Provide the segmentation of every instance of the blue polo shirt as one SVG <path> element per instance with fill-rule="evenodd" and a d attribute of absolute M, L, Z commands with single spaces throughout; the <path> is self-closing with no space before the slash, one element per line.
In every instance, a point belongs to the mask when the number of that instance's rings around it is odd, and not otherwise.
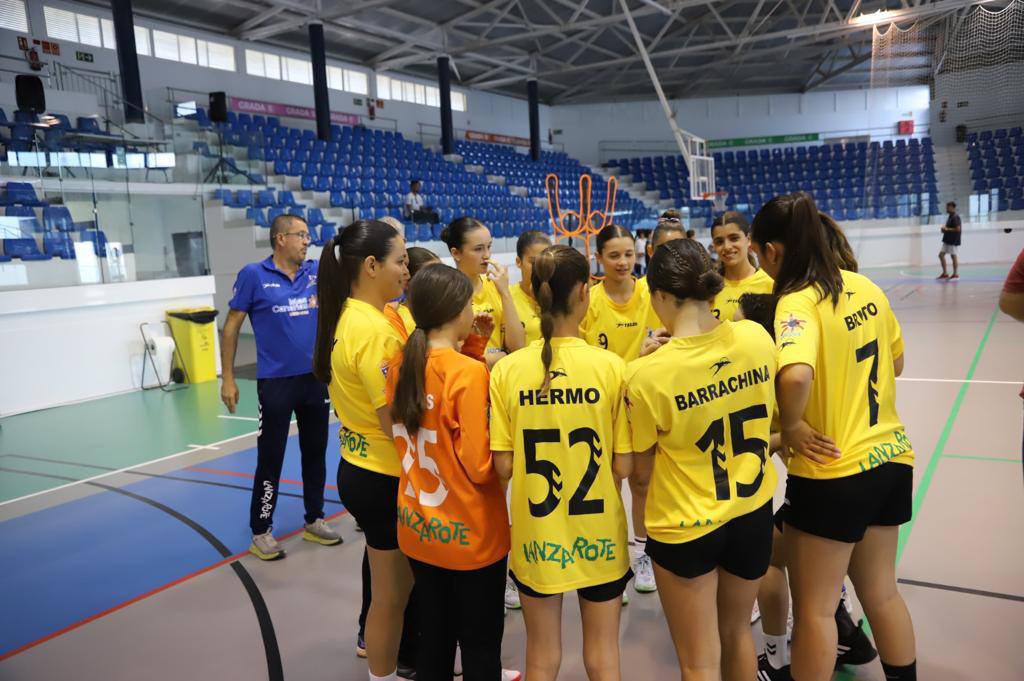
<path fill-rule="evenodd" d="M 316 293 L 318 261 L 308 259 L 300 267 L 293 281 L 274 264 L 271 256 L 262 261 L 246 265 L 238 274 L 228 307 L 248 314 L 254 330 L 257 350 L 257 377 L 261 379 L 287 377 L 311 373 L 318 315 Z"/>

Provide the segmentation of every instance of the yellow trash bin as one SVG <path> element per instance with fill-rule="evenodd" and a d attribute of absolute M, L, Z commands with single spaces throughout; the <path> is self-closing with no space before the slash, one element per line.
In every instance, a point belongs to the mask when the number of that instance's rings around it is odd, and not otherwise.
<path fill-rule="evenodd" d="M 188 383 L 199 383 L 216 379 L 216 326 L 215 321 L 217 310 L 210 307 L 200 307 L 166 310 L 166 316 L 180 356 L 180 363 L 175 355 L 175 365 L 183 364 Z"/>

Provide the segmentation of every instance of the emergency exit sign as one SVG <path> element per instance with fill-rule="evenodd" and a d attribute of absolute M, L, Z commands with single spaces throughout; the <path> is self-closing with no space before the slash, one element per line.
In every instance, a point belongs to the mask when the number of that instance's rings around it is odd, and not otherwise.
<path fill-rule="evenodd" d="M 94 62 L 94 57 L 92 53 L 85 52 L 81 51 L 76 51 L 76 60 L 78 61 L 92 63 Z"/>

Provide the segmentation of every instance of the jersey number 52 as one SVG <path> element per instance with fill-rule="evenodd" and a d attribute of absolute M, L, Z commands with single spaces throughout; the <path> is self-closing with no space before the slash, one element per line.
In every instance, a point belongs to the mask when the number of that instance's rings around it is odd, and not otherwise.
<path fill-rule="evenodd" d="M 528 499 L 531 516 L 540 518 L 551 514 L 557 507 L 561 499 L 558 493 L 564 488 L 559 467 L 551 460 L 538 458 L 538 445 L 546 443 L 553 444 L 561 444 L 561 431 L 557 429 L 527 429 L 523 431 L 526 474 L 538 474 L 546 480 L 548 487 L 544 499 L 538 503 Z M 568 444 L 570 448 L 578 444 L 586 444 L 590 449 L 588 465 L 575 491 L 569 501 L 568 515 L 600 514 L 604 509 L 603 499 L 587 499 L 586 497 L 596 479 L 602 454 L 601 443 L 598 435 L 592 428 L 582 427 L 568 432 Z"/>

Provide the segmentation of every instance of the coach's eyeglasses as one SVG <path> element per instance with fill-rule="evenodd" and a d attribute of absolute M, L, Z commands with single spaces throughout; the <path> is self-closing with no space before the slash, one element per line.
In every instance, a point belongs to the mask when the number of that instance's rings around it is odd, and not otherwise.
<path fill-rule="evenodd" d="M 296 236 L 300 238 L 304 242 L 308 243 L 312 241 L 312 237 L 311 233 L 307 232 L 290 232 L 288 233 L 284 233 L 285 236 Z"/>

